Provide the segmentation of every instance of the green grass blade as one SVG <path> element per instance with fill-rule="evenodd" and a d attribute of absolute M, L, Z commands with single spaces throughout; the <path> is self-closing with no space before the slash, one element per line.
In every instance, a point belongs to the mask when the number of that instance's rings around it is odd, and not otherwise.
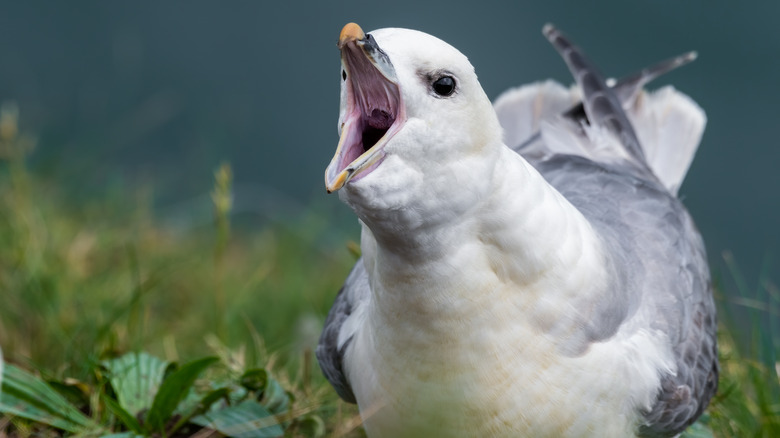
<path fill-rule="evenodd" d="M 137 419 L 127 411 L 119 405 L 119 403 L 107 396 L 103 398 L 103 400 L 106 406 L 117 418 L 123 424 L 131 431 L 139 434 L 143 434 L 143 429 Z"/>
<path fill-rule="evenodd" d="M 203 412 L 207 411 L 213 404 L 219 400 L 229 400 L 230 390 L 229 388 L 219 388 L 210 392 L 203 397 L 199 404 L 199 409 Z"/>
<path fill-rule="evenodd" d="M 275 417 L 265 408 L 260 404 L 249 399 L 237 405 L 199 416 L 192 419 L 192 423 L 218 431 L 224 435 L 239 438 L 274 438 L 283 436 L 284 432 Z"/>
<path fill-rule="evenodd" d="M 69 420 L 63 418 L 48 410 L 37 407 L 24 398 L 18 397 L 11 391 L 4 391 L 0 405 L 0 411 L 4 414 L 11 416 L 20 417 L 58 429 L 73 433 L 80 432 L 83 428 L 79 425 Z"/>
<path fill-rule="evenodd" d="M 2 381 L 2 393 L 0 397 L 0 412 L 20 417 L 74 433 L 90 429 L 96 429 L 98 426 L 41 379 L 10 364 L 6 364 Z"/>
<path fill-rule="evenodd" d="M 129 432 L 125 432 L 109 434 L 100 436 L 100 438 L 145 438 L 145 435 L 140 435 L 133 432 L 127 431 Z"/>
<path fill-rule="evenodd" d="M 151 408 L 147 416 L 147 422 L 153 430 L 162 431 L 172 414 L 180 403 L 191 390 L 195 381 L 204 370 L 220 360 L 216 357 L 206 357 L 186 364 L 174 372 L 164 380 L 155 397 Z"/>
<path fill-rule="evenodd" d="M 312 438 L 320 438 L 326 436 L 327 430 L 325 423 L 322 418 L 316 415 L 307 415 L 298 419 L 297 418 L 294 424 L 294 429 L 297 433 L 293 436 L 300 436 Z M 690 438 L 714 438 L 710 435 L 709 437 L 687 437 Z"/>
<path fill-rule="evenodd" d="M 103 362 L 109 374 L 109 380 L 116 394 L 119 405 L 132 415 L 136 415 L 143 410 L 150 409 L 163 379 L 168 363 L 145 352 L 129 353 L 119 358 Z"/>

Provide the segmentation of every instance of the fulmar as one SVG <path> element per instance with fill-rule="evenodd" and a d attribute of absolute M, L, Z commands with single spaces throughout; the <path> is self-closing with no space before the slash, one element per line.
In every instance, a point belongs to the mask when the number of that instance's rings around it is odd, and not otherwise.
<path fill-rule="evenodd" d="M 367 33 L 351 22 L 340 33 L 341 73 L 340 141 L 325 174 L 325 186 L 353 209 L 362 225 L 361 254 L 328 314 L 316 354 L 324 374 L 343 399 L 358 405 L 368 437 L 667 437 L 677 435 L 699 417 L 716 391 L 718 375 L 715 309 L 703 240 L 677 194 L 701 138 L 707 117 L 693 100 L 669 86 L 648 93 L 643 87 L 649 80 L 695 58 L 694 52 L 673 58 L 616 81 L 606 80 L 578 47 L 551 25 L 542 32 L 563 57 L 577 84 L 568 89 L 550 80 L 509 90 L 491 104 L 466 57 L 447 43 L 418 31 L 390 27 Z"/>

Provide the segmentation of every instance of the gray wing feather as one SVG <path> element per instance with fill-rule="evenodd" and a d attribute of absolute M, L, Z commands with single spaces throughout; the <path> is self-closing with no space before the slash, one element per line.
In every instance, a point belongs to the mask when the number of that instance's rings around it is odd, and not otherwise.
<path fill-rule="evenodd" d="M 668 330 L 674 343 L 673 350 L 677 367 L 676 374 L 663 376 L 657 401 L 650 411 L 645 413 L 645 424 L 640 427 L 641 436 L 662 437 L 674 436 L 692 423 L 700 416 L 717 390 L 719 371 L 716 332 L 717 327 L 715 306 L 712 297 L 712 289 L 703 242 L 691 219 L 683 209 L 680 238 L 673 247 L 678 253 L 680 282 L 676 293 L 670 294 L 682 303 L 682 310 L 679 321 L 661 319 L 657 325 L 664 324 L 673 330 Z"/>
<path fill-rule="evenodd" d="M 704 245 L 700 235 L 684 206 L 651 174 L 640 144 L 615 92 L 610 90 L 591 62 L 558 31 L 548 24 L 543 31 L 565 59 L 583 92 L 584 111 L 590 124 L 603 126 L 618 136 L 626 149 L 637 162 L 598 162 L 584 157 L 560 154 L 540 157 L 525 156 L 558 191 L 582 212 L 602 238 L 614 267 L 612 291 L 634 295 L 616 300 L 637 304 L 616 308 L 606 303 L 618 297 L 605 297 L 602 317 L 592 319 L 598 323 L 590 329 L 592 339 L 602 339 L 614 333 L 616 318 L 622 333 L 649 328 L 665 332 L 671 341 L 677 373 L 663 375 L 656 402 L 644 414 L 644 423 L 638 426 L 638 435 L 649 437 L 673 437 L 699 418 L 717 389 L 718 373 L 715 307 Z M 660 74 L 692 60 L 696 55 L 688 54 L 661 63 L 625 79 L 621 87 L 634 83 L 641 85 Z M 606 317 L 616 312 L 617 318 Z"/>
<path fill-rule="evenodd" d="M 336 297 L 335 301 L 326 319 L 323 330 L 315 353 L 323 373 L 341 398 L 350 403 L 356 403 L 356 399 L 350 384 L 345 366 L 345 355 L 360 324 L 355 319 L 363 316 L 361 311 L 370 295 L 368 276 L 361 258 L 356 263 Z"/>
<path fill-rule="evenodd" d="M 662 75 L 691 62 L 696 59 L 697 53 L 692 51 L 657 63 L 634 73 L 621 78 L 614 83 L 611 87 L 618 99 L 624 110 L 633 104 L 645 85 Z M 580 102 L 562 114 L 563 116 L 579 122 L 588 122 L 584 104 Z M 537 139 L 540 134 L 538 132 L 522 144 L 524 145 Z"/>
<path fill-rule="evenodd" d="M 625 108 L 636 100 L 638 95 L 645 85 L 659 77 L 677 68 L 687 64 L 695 60 L 698 55 L 694 50 L 675 57 L 664 60 L 620 79 L 614 84 L 613 88 L 619 100 Z"/>
<path fill-rule="evenodd" d="M 667 333 L 672 345 L 677 372 L 663 376 L 657 399 L 649 411 L 643 413 L 645 422 L 639 428 L 639 436 L 656 437 L 674 436 L 698 418 L 716 391 L 718 375 L 715 308 L 703 242 L 684 206 L 658 183 L 631 175 L 635 170 L 628 166 L 599 163 L 577 156 L 558 155 L 548 159 L 531 162 L 556 189 L 582 212 L 602 238 L 613 265 L 613 295 L 604 297 L 603 303 L 593 303 L 592 309 L 601 309 L 602 315 L 589 319 L 591 340 L 605 339 L 615 332 L 616 319 L 622 334 L 649 328 Z M 634 304 L 615 308 L 614 302 Z"/>
<path fill-rule="evenodd" d="M 626 115 L 615 92 L 607 85 L 603 76 L 578 47 L 574 45 L 559 31 L 549 24 L 543 28 L 543 33 L 562 56 L 583 93 L 583 103 L 585 112 L 592 124 L 604 127 L 618 137 L 629 154 L 635 159 L 637 164 L 646 166 L 644 154 L 633 128 Z"/>

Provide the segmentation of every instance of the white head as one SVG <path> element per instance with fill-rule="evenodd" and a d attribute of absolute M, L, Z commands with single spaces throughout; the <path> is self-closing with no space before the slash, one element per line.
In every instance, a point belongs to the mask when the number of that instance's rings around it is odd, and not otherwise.
<path fill-rule="evenodd" d="M 341 189 L 341 196 L 372 229 L 388 226 L 405 230 L 447 220 L 474 205 L 486 186 L 501 142 L 501 129 L 491 103 L 480 86 L 473 68 L 464 55 L 443 41 L 422 32 L 396 28 L 382 29 L 365 34 L 356 24 L 350 23 L 342 29 L 339 44 L 342 54 L 341 110 L 339 119 L 340 139 L 336 154 L 326 171 L 325 180 L 328 192 Z"/>

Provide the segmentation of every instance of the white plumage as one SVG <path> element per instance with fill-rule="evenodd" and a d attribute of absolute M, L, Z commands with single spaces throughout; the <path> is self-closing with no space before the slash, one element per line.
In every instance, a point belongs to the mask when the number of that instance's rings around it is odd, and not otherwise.
<path fill-rule="evenodd" d="M 383 29 L 367 34 L 351 23 L 341 33 L 343 79 L 339 147 L 326 173 L 326 186 L 352 207 L 362 222 L 361 255 L 329 315 L 317 353 L 324 372 L 343 398 L 358 402 L 369 437 L 577 437 L 672 436 L 696 419 L 714 391 L 717 378 L 713 308 L 703 247 L 690 219 L 674 196 L 690 163 L 704 127 L 705 115 L 690 99 L 672 89 L 621 94 L 629 123 L 618 120 L 624 110 L 597 100 L 608 88 L 586 96 L 585 120 L 563 113 L 580 101 L 580 92 L 548 81 L 511 91 L 498 99 L 494 111 L 466 57 L 433 36 L 405 29 Z M 568 43 L 551 27 L 545 31 L 554 43 Z M 644 158 L 626 145 L 638 138 Z M 617 116 L 616 126 L 599 122 Z"/>

